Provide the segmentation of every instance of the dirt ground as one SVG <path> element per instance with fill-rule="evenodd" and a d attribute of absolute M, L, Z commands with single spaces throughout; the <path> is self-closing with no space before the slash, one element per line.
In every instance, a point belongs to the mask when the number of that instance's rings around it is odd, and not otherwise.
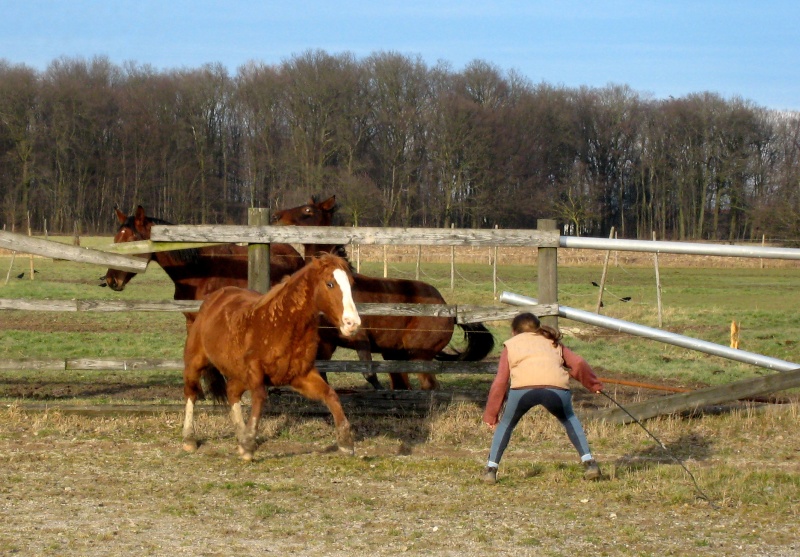
<path fill-rule="evenodd" d="M 713 424 L 682 423 L 669 425 L 669 448 L 684 459 L 704 490 L 712 494 L 714 506 L 700 498 L 685 473 L 648 442 L 636 441 L 636 435 L 590 422 L 586 427 L 607 478 L 603 482 L 586 483 L 563 435 L 549 420 L 531 420 L 518 431 L 503 465 L 498 485 L 484 485 L 478 478 L 491 437 L 479 424 L 480 408 L 464 405 L 421 418 L 385 418 L 350 416 L 356 430 L 356 457 L 336 452 L 329 420 L 286 414 L 265 417 L 255 462 L 246 463 L 237 458 L 227 417 L 221 413 L 200 413 L 197 425 L 204 442 L 195 455 L 180 450 L 181 411 L 167 411 L 150 415 L 80 416 L 49 410 L 26 412 L 12 404 L 0 409 L 0 465 L 4 471 L 0 489 L 0 555 L 106 556 L 111 555 L 191 555 L 214 556 L 270 554 L 311 555 L 657 555 L 741 555 L 783 557 L 798 555 L 798 445 L 787 454 L 729 451 L 727 441 L 714 441 Z M 756 473 L 776 480 L 756 482 Z M 749 481 L 756 494 L 742 492 Z M 794 424 L 780 435 L 793 435 Z"/>

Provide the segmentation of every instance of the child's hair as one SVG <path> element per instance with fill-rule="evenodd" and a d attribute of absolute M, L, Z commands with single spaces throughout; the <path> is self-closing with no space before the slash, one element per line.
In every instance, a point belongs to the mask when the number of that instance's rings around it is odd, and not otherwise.
<path fill-rule="evenodd" d="M 529 312 L 525 312 L 517 315 L 512 322 L 512 331 L 516 334 L 524 332 L 529 332 L 541 335 L 552 341 L 554 347 L 558 345 L 563 335 L 554 328 L 541 324 L 537 316 Z"/>

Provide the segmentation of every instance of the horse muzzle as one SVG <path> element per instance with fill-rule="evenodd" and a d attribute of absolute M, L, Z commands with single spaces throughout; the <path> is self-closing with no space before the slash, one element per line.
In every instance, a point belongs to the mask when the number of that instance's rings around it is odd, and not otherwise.
<path fill-rule="evenodd" d="M 125 287 L 125 281 L 119 280 L 115 277 L 111 276 L 107 276 L 105 279 L 105 284 L 101 284 L 101 286 L 106 286 L 106 285 L 114 291 L 119 292 L 123 291 Z"/>
<path fill-rule="evenodd" d="M 361 323 L 360 317 L 356 314 L 355 316 L 342 316 L 342 322 L 339 329 L 341 334 L 346 337 L 351 337 L 355 335 L 358 331 L 360 327 Z"/>

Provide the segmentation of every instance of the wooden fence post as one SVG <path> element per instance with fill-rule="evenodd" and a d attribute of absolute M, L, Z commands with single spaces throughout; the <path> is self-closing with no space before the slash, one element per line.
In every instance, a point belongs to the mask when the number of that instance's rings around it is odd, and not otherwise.
<path fill-rule="evenodd" d="M 538 261 L 538 299 L 540 304 L 558 304 L 558 291 L 557 260 L 558 248 L 543 248 L 538 248 L 537 263 Z M 556 221 L 551 219 L 537 219 L 537 230 L 543 231 L 558 230 L 558 226 Z M 552 316 L 543 316 L 541 319 L 542 324 L 558 329 L 558 315 Z"/>
<path fill-rule="evenodd" d="M 248 244 L 248 288 L 263 293 L 267 291 L 270 287 L 270 248 L 269 244 Z M 265 226 L 269 225 L 269 209 L 265 208 L 248 208 L 248 226 Z"/>
<path fill-rule="evenodd" d="M 451 245 L 450 269 L 450 291 L 454 291 L 455 264 L 455 245 Z M 451 229 L 454 229 L 454 223 L 451 223 Z"/>
<path fill-rule="evenodd" d="M 607 250 L 605 255 L 603 267 L 599 289 L 600 290 L 596 307 L 596 312 L 598 315 L 603 304 L 602 302 L 604 293 L 610 254 L 611 250 Z M 615 238 L 615 231 L 612 225 L 609 237 L 611 239 Z"/>
<path fill-rule="evenodd" d="M 661 286 L 659 264 L 658 251 L 654 251 L 654 261 L 656 285 L 658 320 L 658 326 L 659 328 L 663 327 L 662 296 L 662 290 Z M 655 231 L 652 231 L 653 241 L 657 240 Z"/>

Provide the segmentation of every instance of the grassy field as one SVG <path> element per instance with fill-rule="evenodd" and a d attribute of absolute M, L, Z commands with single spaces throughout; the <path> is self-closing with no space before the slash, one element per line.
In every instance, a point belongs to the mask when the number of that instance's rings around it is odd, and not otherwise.
<path fill-rule="evenodd" d="M 0 382 L 0 523 L 0 555 L 224 555 L 275 552 L 303 555 L 393 555 L 397 553 L 436 555 L 744 555 L 787 556 L 800 554 L 800 454 L 797 394 L 788 392 L 789 405 L 736 405 L 687 417 L 664 417 L 645 424 L 691 471 L 700 487 L 640 427 L 585 422 L 591 447 L 603 466 L 605 481 L 586 484 L 564 432 L 543 412 L 531 412 L 516 431 L 495 487 L 478 482 L 492 435 L 482 425 L 480 403 L 434 408 L 425 416 L 351 416 L 357 439 L 356 458 L 330 450 L 334 438 L 330 421 L 324 417 L 275 412 L 264 418 L 256 460 L 247 464 L 236 458 L 233 434 L 226 415 L 205 405 L 198 419 L 203 445 L 193 456 L 179 450 L 181 412 L 97 416 L 69 415 L 60 404 L 181 402 L 181 382 L 178 372 L 39 372 L 3 371 Z M 661 267 L 664 329 L 727 345 L 731 319 L 741 322 L 741 349 L 800 362 L 797 267 L 788 265 L 705 267 L 688 261 Z M 161 313 L 100 314 L 0 311 L 0 358 L 180 358 L 185 331 L 182 315 Z M 722 384 L 770 371 L 563 320 L 567 344 L 588 358 L 600 375 L 685 387 Z M 7 285 L 1 285 L 12 259 L 0 256 L 0 298 L 103 299 L 170 299 L 172 285 L 157 266 L 136 277 L 123 294 L 97 287 L 105 269 L 37 258 L 35 281 L 28 280 L 29 259 L 17 257 Z M 651 326 L 658 325 L 653 267 L 622 260 L 609 269 L 603 314 Z M 451 293 L 448 262 L 424 264 L 422 278 L 438 287 L 450 303 L 492 305 L 491 266 L 479 263 L 459 264 L 455 291 Z M 594 263 L 559 267 L 560 304 L 594 311 L 602 267 Z M 535 266 L 500 265 L 500 289 L 536 297 Z M 485 393 L 491 377 L 443 376 L 443 389 Z M 360 375 L 336 374 L 336 387 L 364 388 Z M 392 263 L 389 276 L 413 277 L 413 263 Z M 627 401 L 658 395 L 648 391 L 610 389 Z M 577 407 L 606 403 L 576 388 Z M 490 323 L 499 345 L 508 335 L 507 322 Z M 383 266 L 375 261 L 363 263 L 361 271 L 380 276 Z M 25 411 L 29 402 L 52 404 L 48 410 Z"/>

